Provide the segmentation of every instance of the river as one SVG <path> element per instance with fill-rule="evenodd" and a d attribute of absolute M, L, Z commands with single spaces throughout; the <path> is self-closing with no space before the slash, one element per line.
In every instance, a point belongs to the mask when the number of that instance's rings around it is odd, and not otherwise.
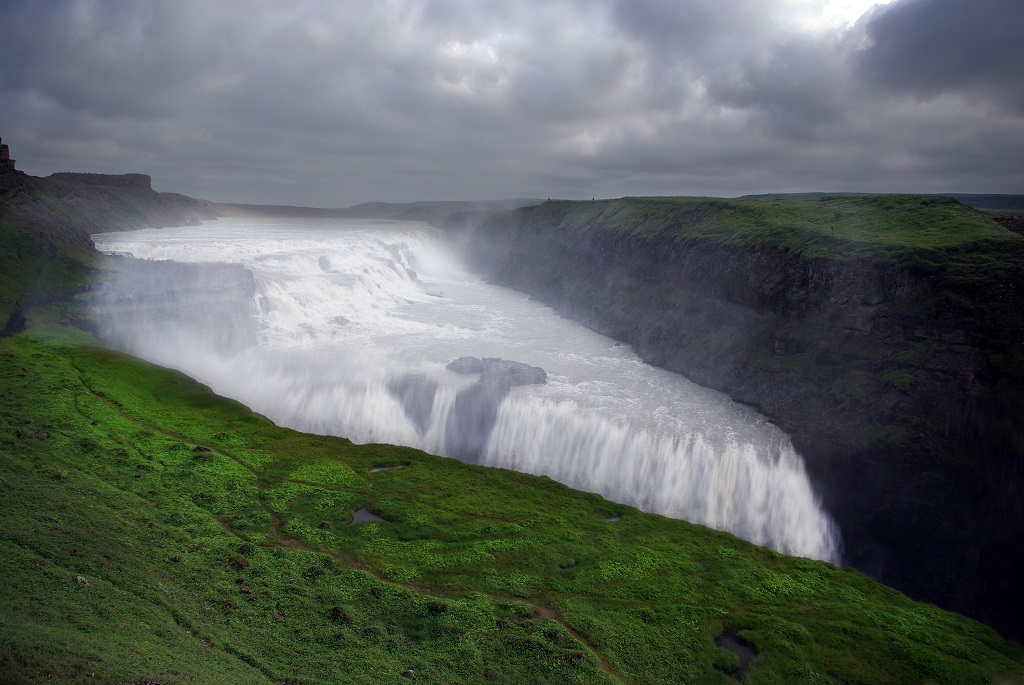
<path fill-rule="evenodd" d="M 132 354 L 182 371 L 282 425 L 309 432 L 342 436 L 359 443 L 378 442 L 406 445 L 476 463 L 538 474 L 637 508 L 714 527 L 786 553 L 838 562 L 839 534 L 812 489 L 801 458 L 785 434 L 753 410 L 673 373 L 643 363 L 629 348 L 562 317 L 521 293 L 493 285 L 465 268 L 437 230 L 418 222 L 323 219 L 224 218 L 197 226 L 93 235 L 99 250 L 129 256 L 136 273 L 159 259 L 195 264 L 186 284 L 112 276 L 98 289 L 96 315 L 109 341 Z M 256 289 L 243 295 L 213 277 L 225 262 L 251 271 Z M 241 315 L 210 320 L 194 315 L 228 305 Z"/>

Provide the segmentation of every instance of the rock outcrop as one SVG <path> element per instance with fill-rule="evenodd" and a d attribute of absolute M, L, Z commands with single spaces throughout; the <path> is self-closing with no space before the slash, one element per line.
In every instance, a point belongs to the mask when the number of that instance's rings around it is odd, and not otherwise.
<path fill-rule="evenodd" d="M 216 216 L 216 212 L 209 203 L 173 193 L 160 193 L 152 189 L 151 176 L 140 174 L 101 174 L 60 172 L 36 180 L 33 197 L 45 196 L 48 200 L 43 207 L 25 208 L 37 211 L 53 210 L 66 222 L 70 221 L 79 229 L 89 233 L 156 227 L 191 225 Z"/>
<path fill-rule="evenodd" d="M 150 176 L 142 174 L 106 174 L 59 172 L 44 178 L 30 176 L 16 169 L 8 145 L 0 142 L 0 200 L 4 200 L 4 208 L 11 220 L 33 225 L 49 227 L 51 231 L 64 234 L 62 239 L 74 238 L 87 249 L 88 239 L 81 240 L 81 235 L 99 232 L 192 224 L 218 215 L 212 203 L 172 193 L 160 193 L 153 190 Z"/>
<path fill-rule="evenodd" d="M 494 358 L 461 357 L 449 363 L 446 368 L 462 375 L 480 374 L 480 378 L 472 385 L 457 394 L 447 420 L 445 435 L 445 449 L 447 454 L 471 463 L 477 463 L 485 448 L 497 420 L 498 407 L 514 386 L 546 383 L 547 374 L 543 369 L 518 362 Z"/>
<path fill-rule="evenodd" d="M 0 273 L 0 322 L 6 330 L 18 329 L 18 316 L 23 317 L 32 305 L 66 298 L 75 292 L 90 286 L 90 274 L 100 260 L 89 235 L 98 232 L 191 224 L 217 215 L 210 203 L 174 194 L 156 192 L 152 189 L 150 177 L 142 174 L 107 175 L 102 174 L 58 173 L 42 179 L 16 170 L 7 145 L 0 143 L 0 234 L 9 256 L 8 268 Z"/>
<path fill-rule="evenodd" d="M 26 175 L 16 169 L 15 160 L 10 158 L 10 153 L 9 146 L 0 140 L 0 199 L 4 199 L 12 196 L 23 186 Z"/>
<path fill-rule="evenodd" d="M 476 381 L 458 392 L 447 416 L 444 428 L 444 446 L 445 454 L 470 463 L 478 463 L 497 421 L 499 407 L 513 387 L 546 383 L 547 375 L 543 369 L 518 362 L 496 358 L 481 358 L 466 356 L 454 360 L 446 365 L 447 369 L 461 375 L 480 375 Z M 428 377 L 417 374 L 407 374 L 389 381 L 388 389 L 400 402 L 406 415 L 413 423 L 420 435 L 426 435 L 434 419 L 435 405 L 438 383 Z"/>

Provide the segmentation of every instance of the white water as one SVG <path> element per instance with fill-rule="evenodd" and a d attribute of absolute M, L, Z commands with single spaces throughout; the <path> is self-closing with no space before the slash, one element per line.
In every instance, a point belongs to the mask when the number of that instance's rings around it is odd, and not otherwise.
<path fill-rule="evenodd" d="M 445 432 L 457 394 L 477 379 L 446 370 L 445 364 L 461 356 L 496 357 L 544 368 L 548 383 L 515 387 L 501 402 L 478 462 L 539 474 L 638 508 L 719 528 L 786 553 L 836 561 L 838 541 L 833 523 L 814 495 L 801 460 L 786 435 L 750 409 L 673 374 L 642 363 L 631 350 L 559 316 L 520 293 L 491 285 L 464 269 L 435 232 L 425 224 L 402 222 L 235 218 L 192 227 L 94 235 L 98 248 L 143 259 L 240 263 L 253 272 L 259 289 L 251 308 L 260 325 L 257 344 L 232 351 L 219 350 L 185 320 L 173 327 L 139 327 L 123 345 L 137 355 L 181 370 L 277 422 L 304 431 L 345 436 L 357 442 L 383 442 L 408 445 L 444 455 L 450 437 Z M 388 386 L 412 375 L 434 397 L 418 425 Z"/>

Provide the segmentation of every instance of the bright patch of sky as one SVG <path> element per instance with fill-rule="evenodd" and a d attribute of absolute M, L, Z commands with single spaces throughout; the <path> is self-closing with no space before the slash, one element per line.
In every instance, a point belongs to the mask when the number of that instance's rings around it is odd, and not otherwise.
<path fill-rule="evenodd" d="M 875 5 L 887 5 L 892 0 L 784 0 L 785 11 L 790 14 L 789 21 L 795 26 L 803 31 L 814 32 L 851 26 L 870 9 Z"/>

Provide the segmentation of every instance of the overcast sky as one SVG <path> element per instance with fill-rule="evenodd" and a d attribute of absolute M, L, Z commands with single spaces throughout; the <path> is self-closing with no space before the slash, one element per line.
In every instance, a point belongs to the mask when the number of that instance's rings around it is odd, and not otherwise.
<path fill-rule="evenodd" d="M 23 170 L 39 176 L 62 170 L 151 173 L 156 189 L 223 201 L 340 206 L 366 201 L 646 195 L 723 195 L 790 191 L 1024 192 L 1024 0 L 898 0 L 873 6 L 870 0 L 363 0 L 310 2 L 87 0 L 77 2 L 0 0 L 0 134 Z"/>

